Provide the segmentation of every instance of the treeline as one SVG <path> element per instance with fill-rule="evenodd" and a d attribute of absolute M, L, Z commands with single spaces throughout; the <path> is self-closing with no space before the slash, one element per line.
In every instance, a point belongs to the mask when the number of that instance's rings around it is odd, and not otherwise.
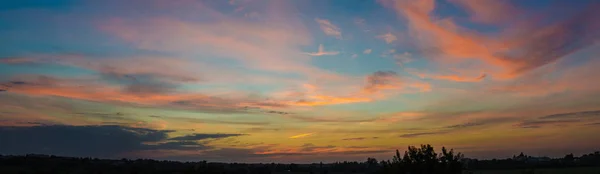
<path fill-rule="evenodd" d="M 407 151 L 405 151 L 403 157 L 397 149 L 392 161 L 381 161 L 381 169 L 375 173 L 389 174 L 387 173 L 402 174 L 460 174 L 463 170 L 463 166 L 461 162 L 464 156 L 460 153 L 455 154 L 453 150 L 448 151 L 444 146 L 440 154 L 436 153 L 434 149 L 431 145 L 422 145 L 419 147 L 410 146 Z M 368 159 L 366 163 L 370 163 Z"/>
<path fill-rule="evenodd" d="M 568 154 L 561 158 L 535 157 L 526 155 L 522 153 L 517 156 L 513 156 L 512 158 L 502 159 L 483 160 L 471 159 L 465 159 L 464 164 L 465 168 L 472 170 L 501 170 L 524 169 L 556 168 L 588 167 L 600 167 L 600 152 L 595 152 L 593 153 L 585 154 L 577 157 L 572 154 Z"/>
<path fill-rule="evenodd" d="M 600 153 L 596 152 L 577 157 L 570 154 L 562 158 L 553 159 L 533 157 L 522 154 L 508 159 L 480 160 L 463 158 L 463 154 L 442 148 L 438 154 L 431 145 L 422 145 L 417 147 L 411 146 L 403 153 L 397 150 L 392 159 L 379 161 L 373 158 L 368 158 L 363 162 L 348 162 L 301 164 L 278 164 L 274 163 L 266 164 L 220 163 L 212 163 L 204 161 L 196 162 L 161 161 L 148 159 L 128 160 L 130 159 L 111 160 L 92 158 L 83 158 L 61 157 L 44 155 L 0 156 L 0 173 L 5 174 L 76 174 L 80 173 L 93 174 L 160 174 L 167 173 L 190 174 L 266 174 L 287 172 L 313 174 L 355 173 L 366 174 L 453 174 L 466 173 L 477 170 L 527 169 L 544 168 L 569 167 L 600 166 Z"/>

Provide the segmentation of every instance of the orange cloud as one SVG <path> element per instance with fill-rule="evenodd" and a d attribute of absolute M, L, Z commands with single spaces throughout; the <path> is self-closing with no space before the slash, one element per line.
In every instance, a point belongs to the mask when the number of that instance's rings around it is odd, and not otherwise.
<path fill-rule="evenodd" d="M 312 135 L 315 133 L 303 133 L 305 134 L 300 134 L 288 137 L 291 139 L 294 139 L 307 137 Z"/>
<path fill-rule="evenodd" d="M 354 97 L 338 97 L 321 95 L 317 95 L 315 96 L 310 96 L 308 100 L 300 100 L 289 104 L 291 105 L 304 106 L 314 106 L 327 105 L 344 104 L 348 103 L 367 102 L 371 101 L 373 100 L 368 98 Z"/>
<path fill-rule="evenodd" d="M 419 77 L 424 78 L 434 79 L 451 81 L 458 82 L 478 82 L 483 80 L 487 75 L 484 73 L 482 73 L 482 74 L 476 77 L 467 77 L 456 75 L 441 75 L 423 74 L 417 74 Z"/>
<path fill-rule="evenodd" d="M 267 108 L 276 107 L 285 107 L 284 102 L 268 101 L 243 97 L 235 97 L 225 98 L 215 97 L 198 93 L 180 92 L 167 93 L 157 92 L 150 92 L 140 95 L 135 92 L 131 92 L 120 86 L 99 83 L 92 79 L 85 79 L 81 80 L 75 79 L 60 79 L 43 76 L 34 79 L 21 81 L 13 81 L 5 83 L 8 92 L 39 96 L 55 96 L 90 101 L 94 101 L 108 103 L 140 105 L 158 107 L 163 107 L 220 112 L 245 112 L 244 107 L 251 107 Z"/>
<path fill-rule="evenodd" d="M 510 32 L 502 33 L 500 39 L 477 34 L 476 31 L 472 31 L 462 28 L 448 18 L 439 19 L 431 16 L 435 6 L 435 0 L 419 0 L 415 1 L 405 0 L 382 0 L 382 4 L 395 10 L 401 16 L 405 17 L 409 22 L 411 31 L 424 49 L 429 51 L 433 47 L 435 53 L 439 53 L 443 59 L 436 59 L 446 64 L 464 61 L 471 59 L 481 60 L 488 65 L 497 68 L 489 72 L 495 77 L 503 79 L 516 77 L 561 58 L 573 52 L 589 46 L 597 42 L 600 31 L 600 22 L 592 20 L 591 16 L 596 16 L 599 12 L 592 7 L 585 9 L 565 20 L 543 25 L 536 21 L 522 22 L 509 26 L 518 29 L 505 30 Z M 498 11 L 506 12 L 501 9 L 513 10 L 510 5 L 493 1 L 467 1 L 457 0 L 456 2 L 470 10 L 476 19 L 487 22 L 498 22 L 491 19 L 500 14 Z M 576 27 L 581 31 L 575 31 L 571 29 Z M 444 77 L 452 79 L 457 79 L 450 77 Z"/>

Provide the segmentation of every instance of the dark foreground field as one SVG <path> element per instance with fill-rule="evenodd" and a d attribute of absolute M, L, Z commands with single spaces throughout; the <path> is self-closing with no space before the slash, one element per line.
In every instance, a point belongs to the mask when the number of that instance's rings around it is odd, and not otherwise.
<path fill-rule="evenodd" d="M 534 157 L 526 155 L 522 153 L 506 159 L 481 160 L 464 158 L 462 154 L 442 148 L 440 153 L 436 153 L 433 147 L 429 145 L 423 145 L 419 147 L 410 146 L 403 154 L 397 151 L 391 160 L 378 160 L 371 157 L 362 162 L 348 161 L 329 163 L 296 164 L 270 163 L 254 164 L 232 163 L 213 163 L 205 161 L 190 162 L 168 161 L 161 161 L 149 159 L 139 159 L 135 160 L 127 159 L 107 159 L 72 157 L 64 157 L 32 154 L 28 155 L 20 155 L 0 156 L 0 174 L 347 174 L 478 174 L 600 174 L 600 151 L 576 157 L 571 153 L 562 158 Z"/>
<path fill-rule="evenodd" d="M 472 174 L 600 174 L 600 167 L 577 167 L 573 168 L 548 168 L 544 169 L 524 170 L 490 170 L 476 171 L 472 171 Z"/>

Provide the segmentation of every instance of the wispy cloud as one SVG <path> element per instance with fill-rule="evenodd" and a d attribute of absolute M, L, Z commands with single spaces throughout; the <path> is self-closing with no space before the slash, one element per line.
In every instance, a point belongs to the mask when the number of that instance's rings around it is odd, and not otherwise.
<path fill-rule="evenodd" d="M 431 135 L 438 135 L 450 133 L 447 131 L 439 131 L 437 132 L 425 132 L 413 133 L 403 134 L 398 137 L 403 138 L 413 138 L 422 136 Z"/>
<path fill-rule="evenodd" d="M 369 122 L 375 120 L 373 119 L 358 119 L 338 118 L 324 118 L 316 116 L 311 117 L 309 116 L 295 115 L 291 114 L 293 115 L 286 115 L 285 117 L 303 121 L 305 122 L 322 123 L 352 123 Z"/>
<path fill-rule="evenodd" d="M 326 35 L 333 36 L 339 39 L 343 38 L 342 37 L 342 33 L 339 27 L 336 26 L 329 21 L 330 20 L 316 18 L 315 21 L 319 24 L 321 29 Z"/>
<path fill-rule="evenodd" d="M 14 81 L 2 83 L 7 87 L 7 91 L 14 93 L 18 93 L 36 96 L 56 96 L 82 100 L 92 101 L 116 104 L 124 104 L 160 107 L 165 107 L 194 110 L 209 112 L 231 112 L 235 113 L 246 112 L 245 107 L 262 107 L 266 108 L 271 107 L 281 107 L 286 102 L 276 103 L 246 98 L 227 98 L 215 97 L 197 93 L 184 93 L 180 92 L 167 94 L 160 91 L 147 91 L 142 95 L 137 91 L 128 91 L 130 86 L 122 86 L 99 82 L 95 79 L 72 79 L 58 78 L 47 76 L 35 76 L 21 81 Z"/>
<path fill-rule="evenodd" d="M 598 123 L 589 123 L 585 125 L 594 126 L 600 126 L 600 122 L 596 122 Z"/>
<path fill-rule="evenodd" d="M 589 111 L 573 112 L 556 114 L 548 115 L 540 117 L 540 119 L 580 119 L 585 118 L 596 117 L 600 118 L 600 112 L 599 110 L 595 110 L 593 111 Z"/>
<path fill-rule="evenodd" d="M 356 137 L 352 138 L 347 138 L 341 139 L 344 141 L 360 141 L 370 139 L 379 139 L 379 137 Z"/>
<path fill-rule="evenodd" d="M 363 18 L 356 18 L 354 21 L 355 24 L 358 25 L 362 25 L 360 26 L 365 25 L 366 20 Z"/>
<path fill-rule="evenodd" d="M 208 139 L 218 139 L 223 138 L 241 136 L 245 134 L 191 134 L 193 135 L 189 135 L 183 136 L 170 138 L 170 140 L 175 140 L 190 141 L 194 141 Z"/>
<path fill-rule="evenodd" d="M 312 56 L 322 56 L 337 55 L 340 53 L 336 51 L 325 51 L 325 49 L 323 45 L 324 44 L 320 44 L 318 48 L 318 51 L 317 52 L 307 53 L 305 54 Z"/>
<path fill-rule="evenodd" d="M 448 126 L 445 128 L 457 129 L 461 128 L 465 128 L 477 126 L 483 125 L 485 123 L 477 122 L 471 122 L 467 123 L 459 124 Z"/>
<path fill-rule="evenodd" d="M 288 137 L 291 139 L 294 139 L 307 137 L 312 135 L 316 133 L 303 133 L 305 134 L 300 134 Z"/>
<path fill-rule="evenodd" d="M 432 79 L 449 81 L 460 82 L 478 82 L 483 80 L 487 77 L 487 73 L 481 73 L 477 76 L 473 77 L 469 77 L 461 74 L 459 75 L 455 73 L 442 74 L 438 74 L 423 72 L 419 72 L 419 70 L 408 68 L 406 71 L 421 78 L 426 79 Z"/>
<path fill-rule="evenodd" d="M 393 57 L 397 64 L 401 66 L 403 66 L 408 63 L 412 62 L 413 60 L 412 54 L 408 53 L 409 52 L 405 52 L 401 54 L 395 54 Z"/>
<path fill-rule="evenodd" d="M 390 44 L 398 39 L 397 38 L 393 33 L 389 32 L 388 33 L 380 35 L 379 35 L 376 37 L 383 40 L 387 43 Z"/>
<path fill-rule="evenodd" d="M 522 121 L 514 126 L 525 128 L 541 128 L 545 126 L 566 126 L 574 124 L 572 123 L 589 122 L 597 121 L 597 119 L 600 119 L 600 111 L 595 110 L 593 111 L 588 111 L 574 112 L 555 114 L 538 117 L 534 119 L 526 120 Z"/>
<path fill-rule="evenodd" d="M 370 54 L 372 51 L 372 49 L 367 49 L 363 51 L 363 54 Z"/>
<path fill-rule="evenodd" d="M 568 124 L 580 122 L 579 120 L 531 120 L 527 121 L 524 121 L 516 125 L 517 126 L 523 128 L 540 128 L 544 126 L 561 126 L 568 125 Z"/>
<path fill-rule="evenodd" d="M 489 24 L 493 24 L 506 23 L 512 20 L 513 21 L 517 19 L 516 16 L 522 13 L 522 11 L 504 1 L 484 0 L 483 1 L 477 0 L 449 0 L 452 2 L 466 9 L 470 14 L 473 21 Z"/>

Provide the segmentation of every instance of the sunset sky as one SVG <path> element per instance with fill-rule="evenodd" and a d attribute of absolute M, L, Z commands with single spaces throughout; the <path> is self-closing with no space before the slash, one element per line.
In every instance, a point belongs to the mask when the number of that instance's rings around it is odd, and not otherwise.
<path fill-rule="evenodd" d="M 600 20 L 599 1 L 575 0 L 319 0 L 87 0 L 17 0 L 0 2 L 0 155 L 33 153 L 108 158 L 141 158 L 235 162 L 325 162 L 391 158 L 395 150 L 425 143 L 452 148 L 472 158 L 505 158 L 521 152 L 534 156 L 562 156 L 567 153 L 581 154 L 600 150 Z"/>

